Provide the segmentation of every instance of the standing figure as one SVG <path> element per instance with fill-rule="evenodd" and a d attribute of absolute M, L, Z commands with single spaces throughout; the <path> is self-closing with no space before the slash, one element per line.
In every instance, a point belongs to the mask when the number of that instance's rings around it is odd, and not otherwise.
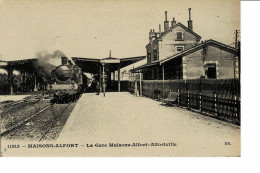
<path fill-rule="evenodd" d="M 96 91 L 96 87 L 97 83 L 96 84 L 96 79 L 94 79 L 91 84 L 91 92 L 95 92 Z"/>
<path fill-rule="evenodd" d="M 96 89 L 97 95 L 99 95 L 100 89 L 100 85 L 97 79 L 96 81 Z"/>

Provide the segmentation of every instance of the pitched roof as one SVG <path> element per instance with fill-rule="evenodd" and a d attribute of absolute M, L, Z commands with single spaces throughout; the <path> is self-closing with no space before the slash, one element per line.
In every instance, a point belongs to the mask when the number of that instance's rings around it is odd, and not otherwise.
<path fill-rule="evenodd" d="M 209 40 L 208 40 L 192 47 L 188 49 L 182 51 L 178 53 L 164 59 L 160 60 L 160 65 L 170 60 L 180 56 L 184 56 L 192 53 L 198 50 L 203 48 L 203 47 L 211 45 L 210 46 L 216 47 L 220 49 L 224 50 L 231 53 L 238 55 L 238 49 L 235 48 L 219 42 L 211 39 Z"/>
<path fill-rule="evenodd" d="M 130 70 L 133 72 L 139 70 L 143 68 L 152 66 L 160 64 L 158 65 L 160 65 L 164 63 L 180 56 L 185 56 L 203 48 L 203 47 L 211 45 L 210 46 L 216 47 L 220 49 L 224 50 L 233 54 L 238 55 L 239 53 L 238 49 L 235 48 L 219 42 L 211 39 L 209 40 L 208 40 L 192 47 L 188 49 L 182 51 L 178 53 L 163 59 L 153 62 L 150 64 L 146 64 Z"/>
<path fill-rule="evenodd" d="M 136 72 L 138 70 L 148 67 L 152 66 L 159 65 L 159 61 L 154 61 L 156 62 L 153 62 L 149 64 L 145 64 L 130 70 L 128 71 L 132 72 Z"/>
<path fill-rule="evenodd" d="M 201 39 L 201 36 L 191 30 L 181 23 L 179 21 L 177 24 L 172 27 L 170 27 L 167 31 L 163 32 L 160 36 L 153 41 L 153 43 L 161 39 L 170 32 L 172 32 L 172 30 L 179 26 L 183 28 L 185 30 L 193 35 L 199 40 Z M 146 45 L 146 48 L 149 44 L 150 45 L 150 43 Z"/>

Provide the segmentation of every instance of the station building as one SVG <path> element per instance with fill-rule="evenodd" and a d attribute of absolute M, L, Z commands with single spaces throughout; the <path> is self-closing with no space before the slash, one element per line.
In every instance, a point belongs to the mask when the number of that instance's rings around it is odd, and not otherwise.
<path fill-rule="evenodd" d="M 202 37 L 193 31 L 193 24 L 191 18 L 191 9 L 189 9 L 189 14 L 188 27 L 179 22 L 177 24 L 174 17 L 171 23 L 171 27 L 169 27 L 169 22 L 167 19 L 167 12 L 165 12 L 164 32 L 161 32 L 161 27 L 159 24 L 159 32 L 155 32 L 154 30 L 150 30 L 149 35 L 149 42 L 146 46 L 147 54 L 147 63 L 131 70 L 134 73 L 138 72 L 143 74 L 143 80 L 158 80 L 181 79 L 195 79 L 199 78 L 218 79 L 239 78 L 239 51 L 235 48 L 224 44 L 214 40 L 200 41 Z"/>

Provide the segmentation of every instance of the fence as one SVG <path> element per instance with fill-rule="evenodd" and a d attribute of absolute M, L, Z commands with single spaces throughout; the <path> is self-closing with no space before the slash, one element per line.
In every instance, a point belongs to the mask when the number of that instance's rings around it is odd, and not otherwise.
<path fill-rule="evenodd" d="M 212 80 L 208 79 L 197 79 L 193 80 L 165 80 L 164 82 L 161 80 L 146 80 L 142 81 L 142 92 L 144 96 L 149 97 L 155 99 L 166 98 L 170 91 L 178 92 L 179 94 L 178 100 L 177 104 L 182 107 L 186 107 L 186 108 L 200 111 L 202 113 L 206 113 L 216 118 L 220 119 L 236 124 L 240 125 L 240 80 L 236 79 Z M 131 80 L 128 85 L 128 92 L 134 92 L 135 83 Z M 138 89 L 140 89 L 140 81 L 137 82 Z"/>

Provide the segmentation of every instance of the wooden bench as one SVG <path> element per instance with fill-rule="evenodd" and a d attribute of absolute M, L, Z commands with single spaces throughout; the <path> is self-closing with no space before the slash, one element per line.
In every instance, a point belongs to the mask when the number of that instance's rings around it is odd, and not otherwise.
<path fill-rule="evenodd" d="M 162 102 L 167 104 L 171 104 L 177 101 L 179 94 L 180 93 L 174 92 L 169 92 L 169 93 L 166 99 L 161 99 Z"/>

